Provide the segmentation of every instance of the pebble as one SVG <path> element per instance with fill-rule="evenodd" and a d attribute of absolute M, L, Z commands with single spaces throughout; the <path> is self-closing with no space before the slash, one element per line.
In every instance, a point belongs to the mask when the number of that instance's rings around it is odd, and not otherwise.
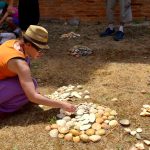
<path fill-rule="evenodd" d="M 133 131 L 130 132 L 131 135 L 134 136 L 138 133 L 137 132 L 133 130 Z"/>
<path fill-rule="evenodd" d="M 81 134 L 80 137 L 80 139 L 84 142 L 89 142 L 89 136 L 85 134 Z"/>
<path fill-rule="evenodd" d="M 139 149 L 140 150 L 144 150 L 145 148 L 143 143 L 139 143 L 135 144 L 135 147 Z"/>
<path fill-rule="evenodd" d="M 136 135 L 136 139 L 141 140 L 142 139 L 139 133 L 136 133 L 135 137 Z"/>
<path fill-rule="evenodd" d="M 146 145 L 150 146 L 150 141 L 148 140 L 143 140 L 143 141 Z"/>
<path fill-rule="evenodd" d="M 90 137 L 89 135 L 89 139 L 93 142 L 96 142 L 100 140 L 101 138 L 101 136 L 97 135 L 91 135 Z"/>
<path fill-rule="evenodd" d="M 124 126 L 129 126 L 130 125 L 130 121 L 126 119 L 123 119 L 119 121 L 120 124 Z"/>
<path fill-rule="evenodd" d="M 137 128 L 136 131 L 137 133 L 141 133 L 142 132 L 142 128 Z"/>
<path fill-rule="evenodd" d="M 124 129 L 126 133 L 130 133 L 131 131 L 131 129 L 129 128 L 124 128 Z"/>
<path fill-rule="evenodd" d="M 54 138 L 58 137 L 58 130 L 56 129 L 52 129 L 49 133 L 50 136 Z"/>
<path fill-rule="evenodd" d="M 144 104 L 142 109 L 141 107 L 142 113 L 141 111 L 140 116 L 149 116 L 150 118 L 150 105 L 146 104 L 145 105 Z"/>
<path fill-rule="evenodd" d="M 50 131 L 51 130 L 51 126 L 49 125 L 48 124 L 45 128 L 46 131 Z"/>
<path fill-rule="evenodd" d="M 111 127 L 114 127 L 118 125 L 118 122 L 115 120 L 111 120 L 109 123 L 110 128 Z"/>
<path fill-rule="evenodd" d="M 116 98 L 111 99 L 112 102 L 115 102 L 119 100 Z"/>

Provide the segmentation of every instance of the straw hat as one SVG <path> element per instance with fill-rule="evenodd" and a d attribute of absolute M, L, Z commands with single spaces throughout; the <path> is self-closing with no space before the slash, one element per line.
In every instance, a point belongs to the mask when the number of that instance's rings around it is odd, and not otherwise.
<path fill-rule="evenodd" d="M 40 26 L 34 25 L 30 25 L 26 31 L 23 35 L 24 37 L 32 43 L 36 45 L 38 48 L 43 49 L 49 49 L 48 42 L 48 31 L 44 28 Z"/>

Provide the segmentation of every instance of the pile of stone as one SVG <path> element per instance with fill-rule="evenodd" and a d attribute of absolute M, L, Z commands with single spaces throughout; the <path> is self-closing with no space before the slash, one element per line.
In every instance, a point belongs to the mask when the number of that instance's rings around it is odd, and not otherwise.
<path fill-rule="evenodd" d="M 140 127 L 132 130 L 129 128 L 124 128 L 124 130 L 125 132 L 130 134 L 131 135 L 136 137 L 136 139 L 141 140 L 142 139 L 140 133 L 142 133 L 143 129 L 142 131 L 142 127 L 141 129 Z"/>
<path fill-rule="evenodd" d="M 84 99 L 88 99 L 90 98 L 90 94 L 88 90 L 83 90 L 83 87 L 80 85 L 75 86 L 71 85 L 67 85 L 69 86 L 63 86 L 59 88 L 53 93 L 49 95 L 45 95 L 46 97 L 56 100 L 64 101 L 63 100 L 67 101 L 68 100 L 70 101 L 79 99 L 83 98 Z"/>
<path fill-rule="evenodd" d="M 140 116 L 150 116 L 150 105 L 146 104 L 148 105 L 143 105 L 143 108 L 141 108 L 142 112 L 141 111 Z"/>
<path fill-rule="evenodd" d="M 117 113 L 116 111 L 104 106 L 99 106 L 98 104 L 90 103 L 85 102 L 78 105 L 77 104 L 77 109 L 75 113 L 74 114 L 64 111 L 61 108 L 59 114 L 57 114 L 57 118 L 56 123 L 46 126 L 46 128 L 45 129 L 49 131 L 49 133 L 50 137 L 55 138 L 61 138 L 67 141 L 80 142 L 91 142 L 89 141 L 95 142 L 99 141 L 101 138 L 103 136 L 109 133 L 111 129 L 117 126 L 118 125 L 118 121 L 116 119 Z"/>
<path fill-rule="evenodd" d="M 74 46 L 73 48 L 69 49 L 69 53 L 72 55 L 77 57 L 91 55 L 93 52 L 94 51 L 86 46 L 78 45 Z"/>
<path fill-rule="evenodd" d="M 73 32 L 69 32 L 71 33 L 63 34 L 59 37 L 62 39 L 65 38 L 69 38 L 68 39 L 80 37 L 80 34 L 77 34 Z"/>

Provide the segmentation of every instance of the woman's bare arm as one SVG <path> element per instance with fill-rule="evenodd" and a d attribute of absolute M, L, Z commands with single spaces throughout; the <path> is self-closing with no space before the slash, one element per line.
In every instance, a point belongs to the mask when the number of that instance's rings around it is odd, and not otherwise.
<path fill-rule="evenodd" d="M 8 67 L 9 69 L 17 74 L 18 74 L 19 80 L 22 87 L 25 93 L 29 100 L 35 103 L 40 104 L 57 108 L 62 108 L 66 110 L 71 112 L 75 111 L 75 106 L 69 103 L 55 100 L 50 99 L 43 96 L 36 92 L 36 90 L 33 83 L 30 69 L 28 65 L 24 60 L 18 59 L 11 59 L 8 63 Z"/>

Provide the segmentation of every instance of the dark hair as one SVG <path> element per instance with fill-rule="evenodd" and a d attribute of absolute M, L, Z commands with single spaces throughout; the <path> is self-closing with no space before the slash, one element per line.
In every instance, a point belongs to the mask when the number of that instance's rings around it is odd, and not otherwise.
<path fill-rule="evenodd" d="M 25 43 L 29 43 L 34 47 L 37 49 L 41 49 L 33 43 L 24 36 L 22 36 L 22 38 L 24 42 Z"/>

